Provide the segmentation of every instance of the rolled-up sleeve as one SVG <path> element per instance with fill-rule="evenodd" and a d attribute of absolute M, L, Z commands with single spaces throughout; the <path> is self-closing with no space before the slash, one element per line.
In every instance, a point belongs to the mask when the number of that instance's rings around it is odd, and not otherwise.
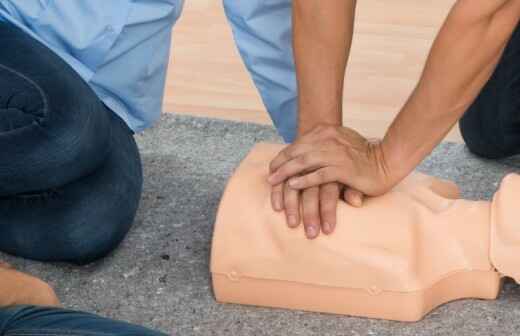
<path fill-rule="evenodd" d="M 297 126 L 297 88 L 292 43 L 292 0 L 249 0 L 245 1 L 229 0 L 223 0 L 225 11 L 232 28 L 236 44 L 244 62 L 253 79 L 265 106 L 278 131 L 285 141 L 292 142 L 295 138 Z"/>

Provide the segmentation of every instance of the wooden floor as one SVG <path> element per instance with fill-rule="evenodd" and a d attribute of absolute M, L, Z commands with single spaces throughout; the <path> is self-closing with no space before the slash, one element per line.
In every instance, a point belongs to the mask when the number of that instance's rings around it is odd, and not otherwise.
<path fill-rule="evenodd" d="M 349 67 L 347 72 L 344 98 L 345 124 L 368 136 L 382 136 L 389 124 L 404 102 L 417 82 L 432 41 L 450 8 L 456 0 L 419 1 L 415 0 L 364 0 L 358 2 L 357 22 Z M 236 50 L 231 33 L 224 14 L 221 1 L 213 0 L 186 0 L 183 16 L 175 27 L 172 55 L 168 76 L 164 106 L 165 112 L 170 112 L 270 124 L 270 119 Z M 456 127 L 448 136 L 449 141 L 462 141 Z"/>

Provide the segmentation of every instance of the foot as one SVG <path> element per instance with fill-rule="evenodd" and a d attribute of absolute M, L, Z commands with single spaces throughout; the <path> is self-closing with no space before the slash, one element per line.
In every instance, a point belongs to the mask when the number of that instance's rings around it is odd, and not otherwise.
<path fill-rule="evenodd" d="M 0 261 L 0 268 L 5 268 L 9 269 L 13 268 L 12 265 L 9 264 L 9 263 L 2 261 Z"/>

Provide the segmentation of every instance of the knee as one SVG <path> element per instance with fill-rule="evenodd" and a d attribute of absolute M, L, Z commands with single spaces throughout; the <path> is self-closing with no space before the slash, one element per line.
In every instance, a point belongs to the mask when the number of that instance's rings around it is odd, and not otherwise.
<path fill-rule="evenodd" d="M 120 192 L 116 192 L 108 190 L 95 190 L 84 188 L 83 183 L 80 188 L 69 187 L 64 193 L 65 197 L 59 195 L 36 201 L 32 210 L 27 210 L 27 205 L 33 203 L 28 201 L 20 202 L 13 210 L 9 210 L 16 225 L 10 225 L 4 232 L 4 236 L 0 238 L 0 246 L 4 252 L 27 258 L 41 261 L 62 262 L 68 262 L 80 265 L 91 263 L 106 256 L 119 246 L 131 228 L 136 215 L 140 197 L 140 191 L 137 187 L 119 188 Z M 21 237 L 15 239 L 9 237 Z"/>
<path fill-rule="evenodd" d="M 503 131 L 496 125 L 483 121 L 477 113 L 470 111 L 468 111 L 464 117 L 460 120 L 459 125 L 460 131 L 463 138 L 468 149 L 474 154 L 487 159 L 500 159 L 512 155 L 515 149 L 508 145 L 504 139 Z M 493 122 L 497 123 L 498 119 Z"/>
<path fill-rule="evenodd" d="M 108 255 L 118 247 L 129 231 L 134 221 L 134 216 L 130 214 L 125 215 L 117 214 L 102 217 L 96 216 L 84 220 L 82 219 L 71 225 L 63 231 L 64 242 L 63 249 L 60 253 L 62 256 L 63 261 L 69 262 L 80 265 L 84 265 L 98 260 Z"/>
<path fill-rule="evenodd" d="M 476 155 L 486 158 L 491 159 L 495 158 L 496 151 L 492 145 L 487 141 L 482 138 L 482 133 L 472 127 L 463 119 L 462 119 L 459 124 L 460 131 L 467 148 L 468 148 L 470 152 Z"/>
<path fill-rule="evenodd" d="M 103 168 L 97 173 L 87 177 L 81 182 L 80 187 L 75 190 L 76 203 L 67 209 L 68 217 L 73 219 L 67 230 L 67 240 L 75 243 L 70 248 L 69 261 L 79 264 L 85 264 L 104 257 L 117 247 L 129 231 L 135 219 L 141 198 L 143 181 L 142 176 L 142 169 L 136 146 L 125 146 L 115 141 L 118 150 L 113 152 Z M 132 155 L 127 151 L 132 151 Z"/>
<path fill-rule="evenodd" d="M 130 228 L 131 223 L 108 223 L 84 223 L 88 229 L 72 230 L 64 234 L 70 240 L 63 248 L 61 253 L 63 261 L 73 263 L 79 265 L 85 265 L 103 258 L 112 252 L 121 242 Z"/>

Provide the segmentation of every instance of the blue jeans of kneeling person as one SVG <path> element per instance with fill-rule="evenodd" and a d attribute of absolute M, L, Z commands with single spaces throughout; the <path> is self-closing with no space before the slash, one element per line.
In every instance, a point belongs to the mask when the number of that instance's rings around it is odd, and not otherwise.
<path fill-rule="evenodd" d="M 134 220 L 142 189 L 142 168 L 138 150 L 131 131 L 124 122 L 106 107 L 86 83 L 60 58 L 44 46 L 20 30 L 7 23 L 0 23 L 0 121 L 0 250 L 9 254 L 42 261 L 61 261 L 84 264 L 105 256 L 119 244 L 128 232 Z"/>
<path fill-rule="evenodd" d="M 25 336 L 137 336 L 167 336 L 165 334 L 127 323 L 104 318 L 91 314 L 75 311 L 53 308 L 25 306 L 19 306 L 4 309 L 0 309 L 0 335 Z"/>

